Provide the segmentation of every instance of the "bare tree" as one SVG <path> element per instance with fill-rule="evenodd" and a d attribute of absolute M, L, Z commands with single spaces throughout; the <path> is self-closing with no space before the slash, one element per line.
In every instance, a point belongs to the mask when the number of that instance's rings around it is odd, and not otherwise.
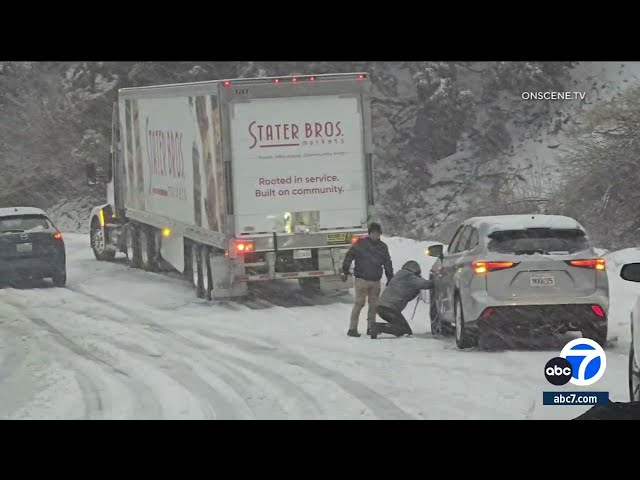
<path fill-rule="evenodd" d="M 609 249 L 638 245 L 638 235 L 640 231 L 640 158 L 640 87 L 635 87 L 617 100 L 604 104 L 588 113 L 586 124 L 572 132 L 574 143 L 572 151 L 564 158 L 565 180 L 553 198 L 554 208 L 575 217 L 589 228 L 594 238 Z"/>

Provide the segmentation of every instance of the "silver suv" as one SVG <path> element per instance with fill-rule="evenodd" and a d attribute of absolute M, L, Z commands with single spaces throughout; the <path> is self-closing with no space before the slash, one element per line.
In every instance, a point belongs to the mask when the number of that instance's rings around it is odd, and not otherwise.
<path fill-rule="evenodd" d="M 609 291 L 605 260 L 597 256 L 583 227 L 573 218 L 551 215 L 506 215 L 470 218 L 459 226 L 447 249 L 442 245 L 432 245 L 428 254 L 438 259 L 431 268 L 430 277 L 435 284 L 431 292 L 431 327 L 433 334 L 455 332 L 458 348 L 468 348 L 476 345 L 480 334 L 499 332 L 503 335 L 563 333 L 567 331 L 581 331 L 583 336 L 594 340 L 604 347 L 606 341 L 609 303 Z"/>

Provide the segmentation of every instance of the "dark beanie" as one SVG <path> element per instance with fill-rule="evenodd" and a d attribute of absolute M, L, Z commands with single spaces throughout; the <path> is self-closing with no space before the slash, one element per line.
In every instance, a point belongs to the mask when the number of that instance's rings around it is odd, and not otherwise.
<path fill-rule="evenodd" d="M 373 222 L 369 224 L 368 231 L 369 234 L 373 232 L 374 231 L 379 232 L 377 233 L 382 234 L 382 228 L 380 224 L 375 222 Z"/>

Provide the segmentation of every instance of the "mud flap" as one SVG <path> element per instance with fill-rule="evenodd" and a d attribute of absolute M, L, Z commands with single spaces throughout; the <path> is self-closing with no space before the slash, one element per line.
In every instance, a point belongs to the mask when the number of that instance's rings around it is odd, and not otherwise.
<path fill-rule="evenodd" d="M 184 238 L 181 236 L 171 236 L 167 237 L 163 237 L 161 241 L 161 257 L 180 273 L 184 273 L 185 266 L 184 259 Z"/>
<path fill-rule="evenodd" d="M 348 249 L 342 248 L 332 248 L 328 249 L 318 249 L 318 258 L 319 270 L 332 270 L 336 272 L 335 276 L 320 278 L 320 290 L 324 293 L 338 292 L 343 293 L 347 291 L 350 287 L 350 282 L 343 282 L 340 277 L 339 273 L 345 256 Z"/>
<path fill-rule="evenodd" d="M 237 283 L 233 282 L 235 276 L 244 274 L 243 262 L 231 259 L 223 255 L 213 253 L 210 257 L 210 262 L 212 277 L 212 287 L 211 296 L 212 300 L 222 300 L 246 295 L 248 291 L 247 282 Z"/>

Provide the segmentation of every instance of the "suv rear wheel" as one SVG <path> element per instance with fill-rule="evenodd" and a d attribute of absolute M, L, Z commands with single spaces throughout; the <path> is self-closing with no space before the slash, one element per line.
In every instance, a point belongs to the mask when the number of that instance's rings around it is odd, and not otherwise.
<path fill-rule="evenodd" d="M 586 328 L 581 332 L 583 337 L 593 340 L 597 343 L 604 348 L 607 340 L 608 331 L 607 324 L 603 327 L 598 327 Z"/>
<path fill-rule="evenodd" d="M 458 294 L 455 299 L 454 309 L 454 313 L 456 329 L 456 344 L 459 349 L 467 349 L 475 346 L 476 344 L 475 339 L 467 332 L 464 319 L 464 316 L 461 299 Z"/>
<path fill-rule="evenodd" d="M 66 284 L 67 279 L 66 272 L 66 268 L 63 267 L 55 272 L 52 277 L 52 282 L 54 286 L 59 287 L 64 287 Z"/>

